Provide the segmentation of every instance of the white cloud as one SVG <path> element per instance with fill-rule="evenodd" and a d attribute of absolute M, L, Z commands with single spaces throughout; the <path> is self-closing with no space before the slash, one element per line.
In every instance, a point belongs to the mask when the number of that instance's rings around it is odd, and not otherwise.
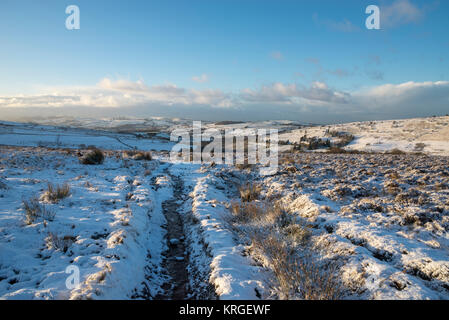
<path fill-rule="evenodd" d="M 349 94 L 332 90 L 323 82 L 315 82 L 308 88 L 304 87 L 300 87 L 295 84 L 291 84 L 275 83 L 269 86 L 264 86 L 259 90 L 246 89 L 242 90 L 241 95 L 242 100 L 248 102 L 276 102 L 290 104 L 295 104 L 300 100 L 312 102 L 317 101 L 328 103 L 332 102 L 341 103 L 346 103 L 345 97 Z"/>
<path fill-rule="evenodd" d="M 359 94 L 377 97 L 405 96 L 409 95 L 414 94 L 422 90 L 438 88 L 447 88 L 449 85 L 449 81 L 444 81 L 430 82 L 432 81 L 424 82 L 415 82 L 411 81 L 405 83 L 394 85 L 396 84 L 386 84 L 367 89 L 359 92 Z"/>
<path fill-rule="evenodd" d="M 203 104 L 214 107 L 226 106 L 228 97 L 219 90 L 189 90 L 180 88 L 173 84 L 149 86 L 141 81 L 134 82 L 126 80 L 112 80 L 108 78 L 103 78 L 96 86 L 90 87 L 47 88 L 43 93 L 35 95 L 7 97 L 0 97 L 0 107 L 69 107 L 73 106 L 90 107 L 115 107 L 115 108 L 158 103 L 164 105 L 170 105 L 177 104 L 182 105 Z"/>
<path fill-rule="evenodd" d="M 200 76 L 196 76 L 192 77 L 192 80 L 199 83 L 205 83 L 209 81 L 209 76 L 206 74 L 201 74 Z"/>
<path fill-rule="evenodd" d="M 408 0 L 396 0 L 390 5 L 385 6 L 381 6 L 380 10 L 381 20 L 381 28 L 389 28 L 411 23 L 415 23 L 420 21 L 424 16 L 424 9 L 419 8 L 410 1 Z"/>
<path fill-rule="evenodd" d="M 112 81 L 112 80 L 108 78 L 104 78 L 99 82 L 97 86 L 104 89 L 129 91 L 140 92 L 142 92 L 148 90 L 148 87 L 140 80 L 134 82 L 127 80 L 120 80 Z"/>
<path fill-rule="evenodd" d="M 106 78 L 93 87 L 79 87 L 49 88 L 35 95 L 0 96 L 0 109 L 4 119 L 13 109 L 16 114 L 28 115 L 30 110 L 40 110 L 35 112 L 41 116 L 41 110 L 60 110 L 64 114 L 69 110 L 86 109 L 93 113 L 103 109 L 103 113 L 112 112 L 129 112 L 129 110 L 139 110 L 140 114 L 207 119 L 237 119 L 241 120 L 272 119 L 295 119 L 325 122 L 336 120 L 355 120 L 420 116 L 449 113 L 449 81 L 429 82 L 408 82 L 400 84 L 385 84 L 353 92 L 345 92 L 329 87 L 325 82 L 315 82 L 306 87 L 293 83 L 284 83 L 278 82 L 255 89 L 247 88 L 237 93 L 226 93 L 217 89 L 205 89 L 199 90 L 183 88 L 170 84 L 149 86 L 142 81 L 114 80 Z"/>

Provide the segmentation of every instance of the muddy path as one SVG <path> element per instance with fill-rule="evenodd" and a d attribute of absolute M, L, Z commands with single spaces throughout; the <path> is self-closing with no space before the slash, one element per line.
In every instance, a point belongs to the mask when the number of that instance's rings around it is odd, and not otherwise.
<path fill-rule="evenodd" d="M 165 161 L 151 179 L 151 184 L 155 193 L 154 197 L 155 207 L 154 211 L 149 210 L 149 215 L 155 225 L 156 234 L 162 235 L 163 246 L 159 252 L 153 248 L 148 248 L 147 258 L 148 263 L 145 267 L 145 280 L 132 296 L 133 299 L 155 300 L 187 300 L 191 299 L 204 300 L 217 299 L 215 289 L 209 281 L 211 272 L 210 266 L 212 257 L 206 244 L 205 244 L 201 226 L 193 216 L 191 199 L 189 196 L 190 190 L 185 189 L 182 170 L 177 170 L 176 165 Z"/>
<path fill-rule="evenodd" d="M 183 184 L 179 177 L 169 174 L 167 169 L 163 172 L 170 177 L 173 187 L 173 197 L 163 202 L 162 205 L 163 213 L 167 221 L 166 232 L 167 230 L 166 238 L 168 249 L 164 254 L 163 265 L 170 279 L 163 286 L 164 293 L 155 297 L 155 299 L 166 300 L 187 300 L 191 295 L 189 291 L 189 255 L 186 240 L 183 215 L 180 211 L 181 204 L 183 203 Z"/>

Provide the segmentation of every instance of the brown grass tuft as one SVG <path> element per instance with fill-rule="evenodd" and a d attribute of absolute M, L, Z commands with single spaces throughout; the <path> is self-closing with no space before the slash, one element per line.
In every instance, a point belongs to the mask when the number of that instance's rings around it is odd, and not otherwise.
<path fill-rule="evenodd" d="M 52 249 L 59 250 L 65 253 L 68 249 L 76 240 L 77 239 L 73 236 L 68 236 L 60 237 L 54 233 L 50 232 L 45 240 L 48 249 Z"/>
<path fill-rule="evenodd" d="M 261 186 L 260 186 L 256 184 L 250 184 L 248 183 L 238 188 L 240 195 L 241 201 L 244 202 L 248 202 L 253 201 L 258 199 L 261 191 L 262 190 Z"/>
<path fill-rule="evenodd" d="M 23 204 L 25 212 L 25 223 L 29 225 L 34 223 L 37 218 L 43 218 L 44 220 L 53 221 L 55 216 L 55 212 L 51 210 L 40 204 L 38 199 L 36 198 L 31 198 L 33 199 L 23 201 Z"/>
<path fill-rule="evenodd" d="M 330 263 L 325 266 L 321 266 L 311 254 L 307 254 L 299 258 L 294 255 L 286 242 L 271 234 L 267 236 L 263 234 L 259 235 L 256 234 L 252 240 L 252 244 L 255 249 L 261 252 L 266 257 L 275 276 L 275 283 L 278 293 L 280 299 L 291 299 L 320 300 L 337 300 L 343 298 L 343 288 L 339 280 L 339 276 L 337 268 L 334 264 Z"/>
<path fill-rule="evenodd" d="M 390 150 L 384 153 L 395 155 L 404 155 L 407 153 L 399 149 L 395 148 L 391 150 Z"/>
<path fill-rule="evenodd" d="M 104 154 L 100 149 L 94 148 L 86 154 L 80 158 L 80 162 L 83 164 L 88 165 L 98 165 L 103 163 L 105 158 Z"/>
<path fill-rule="evenodd" d="M 43 195 L 42 194 L 41 200 L 52 203 L 56 203 L 65 198 L 69 197 L 71 193 L 70 191 L 70 187 L 68 184 L 58 185 L 54 186 L 53 184 L 49 183 L 47 189 Z"/>

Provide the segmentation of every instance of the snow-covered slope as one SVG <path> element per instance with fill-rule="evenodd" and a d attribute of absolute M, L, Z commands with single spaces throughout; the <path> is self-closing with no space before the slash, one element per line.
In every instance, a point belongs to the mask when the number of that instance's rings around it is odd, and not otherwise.
<path fill-rule="evenodd" d="M 419 152 L 437 155 L 449 155 L 449 116 L 436 117 L 395 120 L 357 122 L 341 124 L 325 125 L 307 125 L 292 121 L 227 122 L 202 122 L 203 129 L 215 128 L 223 131 L 227 129 L 246 129 L 251 128 L 278 129 L 280 141 L 295 143 L 300 142 L 302 137 L 328 138 L 327 132 L 344 132 L 354 135 L 356 139 L 344 148 L 351 150 L 382 152 L 397 149 L 407 152 Z M 75 136 L 92 134 L 92 142 L 114 147 L 116 143 L 111 144 L 110 139 L 119 139 L 130 145 L 145 149 L 150 141 L 136 141 L 135 136 L 129 135 L 116 136 L 118 132 L 137 133 L 144 133 L 149 132 L 167 138 L 174 129 L 184 128 L 191 130 L 193 120 L 181 119 L 155 118 L 143 119 L 134 118 L 122 119 L 53 118 L 55 119 L 35 120 L 39 124 L 44 125 L 97 130 L 103 130 L 96 133 L 75 132 Z M 65 141 L 67 135 L 74 130 L 65 129 L 67 133 L 53 134 L 46 138 L 39 134 L 39 130 L 47 130 L 40 127 L 27 125 L 20 130 L 25 130 L 32 135 L 31 129 L 35 130 L 36 138 L 33 143 L 41 141 L 53 145 L 62 139 Z M 14 138 L 9 134 L 4 125 L 0 125 L 0 143 L 8 144 L 7 141 L 15 141 L 18 137 Z M 23 136 L 23 140 L 17 141 L 17 145 L 27 145 L 29 137 Z M 159 150 L 167 147 L 153 141 L 154 148 Z M 72 137 L 73 145 L 77 144 L 81 138 Z M 288 146 L 281 145 L 279 150 L 289 150 Z M 24 135 L 18 128 L 17 133 Z M 62 129 L 54 128 L 54 132 Z M 18 124 L 8 123 L 14 126 Z M 105 131 L 109 131 L 108 135 Z"/>
<path fill-rule="evenodd" d="M 122 133 L 111 131 L 102 131 L 90 129 L 83 129 L 67 127 L 59 127 L 43 125 L 15 123 L 13 122 L 0 122 L 0 145 L 23 146 L 39 146 L 57 148 L 67 148 L 82 149 L 88 146 L 95 146 L 99 148 L 110 150 L 123 150 L 127 149 L 150 150 L 170 150 L 174 143 L 170 142 L 165 139 L 152 138 L 143 135 L 128 133 Z"/>
<path fill-rule="evenodd" d="M 160 197 L 167 196 L 167 192 L 154 192 L 151 184 L 152 172 L 157 175 L 159 162 L 124 162 L 119 158 L 108 156 L 104 164 L 96 166 L 88 166 L 80 164 L 77 157 L 70 153 L 33 148 L 26 150 L 2 149 L 0 153 L 0 172 L 7 188 L 0 188 L 0 299 L 73 299 L 84 298 L 107 299 L 130 298 L 144 279 L 144 268 L 152 262 L 156 273 L 161 259 L 160 253 L 164 250 L 163 232 L 157 227 L 164 222 L 161 212 Z M 70 187 L 70 195 L 56 203 L 48 203 L 41 197 L 49 182 L 55 186 L 66 184 Z M 28 222 L 23 202 L 40 198 L 39 206 L 54 213 L 54 217 L 47 215 Z M 66 287 L 66 269 L 69 265 L 79 267 L 81 285 L 78 289 L 70 290 Z M 150 250 L 154 253 L 149 262 L 147 254 Z M 156 288 L 161 284 L 154 280 Z"/>
<path fill-rule="evenodd" d="M 382 152 L 394 149 L 398 149 L 407 152 L 422 152 L 427 154 L 442 155 L 449 156 L 449 116 L 443 117 L 420 118 L 403 120 L 373 121 L 367 122 L 359 122 L 321 126 L 308 127 L 281 134 L 279 140 L 294 142 L 299 142 L 302 136 L 322 138 L 326 138 L 326 131 L 333 131 L 349 133 L 355 135 L 355 140 L 346 147 L 346 149 Z"/>

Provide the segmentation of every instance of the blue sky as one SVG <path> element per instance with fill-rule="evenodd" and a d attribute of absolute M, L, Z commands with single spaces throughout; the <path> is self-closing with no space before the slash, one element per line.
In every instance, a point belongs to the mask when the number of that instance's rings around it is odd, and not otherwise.
<path fill-rule="evenodd" d="M 251 118 L 260 106 L 260 118 L 283 118 L 331 121 L 352 118 L 410 117 L 449 111 L 448 85 L 449 69 L 449 2 L 408 0 L 382 1 L 347 0 L 341 1 L 234 0 L 184 1 L 60 1 L 2 0 L 0 4 L 0 107 L 7 113 L 18 114 L 31 107 L 71 110 L 102 107 L 155 115 L 174 116 L 201 117 L 207 110 L 209 118 Z M 365 25 L 365 9 L 370 3 L 381 7 L 381 30 L 366 30 Z M 81 14 L 81 29 L 68 31 L 65 27 L 65 7 L 73 4 L 79 6 Z M 400 93 L 404 95 L 400 105 L 388 105 L 389 94 L 395 97 Z M 423 110 L 417 105 L 408 110 L 404 104 L 412 96 L 420 101 Z M 425 99 L 437 95 L 430 105 Z M 367 112 L 361 110 L 367 104 Z"/>

